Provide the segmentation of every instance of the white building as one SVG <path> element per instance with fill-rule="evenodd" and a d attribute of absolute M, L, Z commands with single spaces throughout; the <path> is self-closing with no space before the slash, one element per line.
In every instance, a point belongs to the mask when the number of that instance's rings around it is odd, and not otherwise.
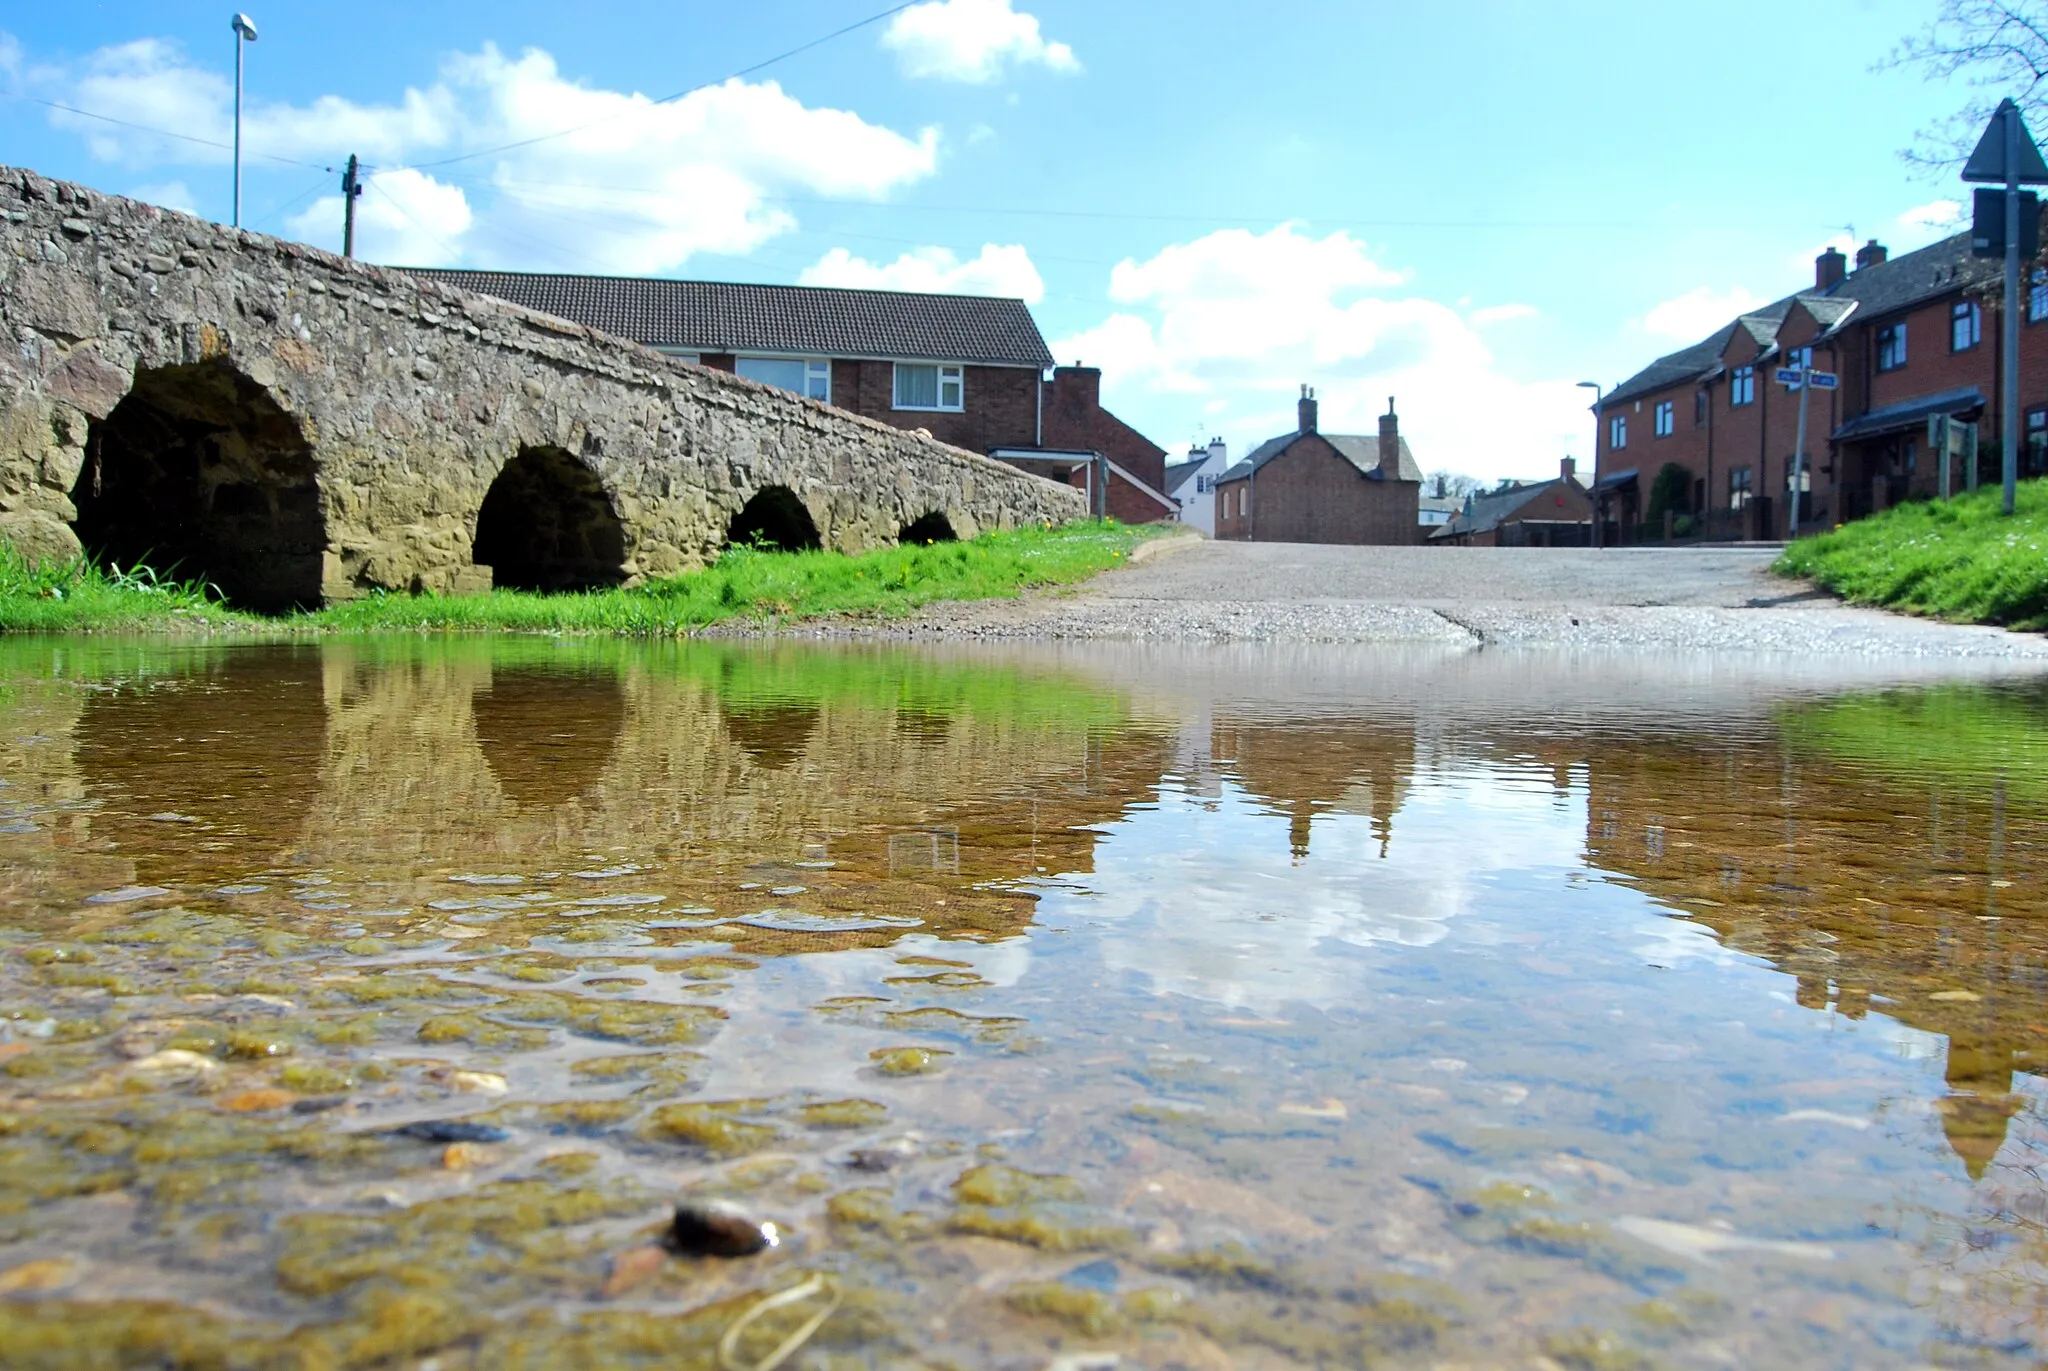
<path fill-rule="evenodd" d="M 1177 521 L 1198 529 L 1211 538 L 1216 533 L 1215 480 L 1230 466 L 1227 446 L 1219 436 L 1213 439 L 1208 446 L 1191 448 L 1187 458 L 1165 468 L 1165 492 L 1178 503 Z"/>

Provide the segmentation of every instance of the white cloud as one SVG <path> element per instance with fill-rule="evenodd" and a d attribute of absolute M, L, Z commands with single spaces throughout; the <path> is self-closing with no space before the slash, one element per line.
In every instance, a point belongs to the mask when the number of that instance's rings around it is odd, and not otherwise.
<path fill-rule="evenodd" d="M 904 74 L 917 78 L 936 78 L 975 84 L 993 82 L 1007 67 L 1040 65 L 1057 72 L 1071 73 L 1080 69 L 1078 60 L 1068 44 L 1045 39 L 1036 16 L 1012 10 L 1010 0 L 931 0 L 898 13 L 882 37 L 883 46 L 894 51 Z"/>
<path fill-rule="evenodd" d="M 1644 331 L 1656 337 L 1687 344 L 1698 342 L 1738 317 L 1768 302 L 1741 287 L 1718 292 L 1709 287 L 1702 286 L 1656 305 L 1640 320 Z"/>
<path fill-rule="evenodd" d="M 1104 366 L 1110 404 L 1127 420 L 1159 432 L 1179 432 L 1197 410 L 1206 429 L 1223 428 L 1235 451 L 1293 427 L 1299 383 L 1316 386 L 1326 431 L 1372 433 L 1392 394 L 1419 461 L 1428 469 L 1447 467 L 1484 477 L 1545 475 L 1566 452 L 1584 454 L 1591 430 L 1584 399 L 1569 379 L 1522 381 L 1502 373 L 1477 329 L 1451 306 L 1422 297 L 1392 295 L 1407 277 L 1373 259 L 1365 245 L 1341 231 L 1318 240 L 1285 223 L 1263 234 L 1231 229 L 1167 248 L 1146 262 L 1121 262 L 1111 274 L 1110 297 L 1119 308 L 1098 325 L 1053 343 L 1056 358 Z"/>
<path fill-rule="evenodd" d="M 1539 311 L 1533 306 L 1517 303 L 1510 303 L 1496 306 L 1483 307 L 1472 311 L 1467 317 L 1476 328 L 1537 317 Z"/>
<path fill-rule="evenodd" d="M 376 176 L 357 203 L 356 253 L 366 260 L 409 266 L 451 266 L 463 259 L 463 240 L 475 219 L 462 188 L 438 182 L 423 172 L 406 169 Z M 304 241 L 333 241 L 339 247 L 345 205 L 339 194 L 321 199 L 290 221 L 290 231 Z"/>
<path fill-rule="evenodd" d="M 639 273 L 675 270 L 699 253 L 741 254 L 796 226 L 795 216 L 775 202 L 784 195 L 877 199 L 936 172 L 939 134 L 933 127 L 908 136 L 843 110 L 807 106 L 772 82 L 729 81 L 669 103 L 567 80 L 548 53 L 531 49 L 514 58 L 487 46 L 446 59 L 433 83 L 380 106 L 324 95 L 302 106 L 253 101 L 245 110 L 245 155 L 257 166 L 265 156 L 330 166 L 354 151 L 371 167 L 371 191 L 361 204 L 364 256 L 384 260 L 465 260 L 476 264 Z M 35 87 L 81 107 L 222 144 L 231 137 L 232 84 L 168 42 L 147 39 L 98 50 L 73 65 L 35 67 L 27 78 Z M 100 160 L 131 165 L 211 165 L 226 159 L 225 149 L 53 112 L 52 124 L 79 133 Z M 293 221 L 326 247 L 340 245 L 339 197 L 335 195 Z M 486 154 L 419 175 L 401 170 L 407 162 L 432 164 L 475 150 Z"/>
<path fill-rule="evenodd" d="M 167 182 L 134 187 L 129 193 L 132 198 L 184 213 L 197 215 L 196 199 L 187 184 L 180 179 Z"/>
<path fill-rule="evenodd" d="M 1044 283 L 1023 245 L 985 244 L 977 257 L 961 262 L 952 251 L 943 247 L 919 247 L 884 265 L 851 255 L 845 248 L 834 248 L 800 275 L 799 284 L 939 293 L 989 295 L 1019 298 L 1036 305 L 1044 296 Z"/>
<path fill-rule="evenodd" d="M 1905 230 L 1952 230 L 1962 222 L 1964 206 L 1959 200 L 1943 198 L 1907 210 L 1898 216 L 1898 225 Z"/>

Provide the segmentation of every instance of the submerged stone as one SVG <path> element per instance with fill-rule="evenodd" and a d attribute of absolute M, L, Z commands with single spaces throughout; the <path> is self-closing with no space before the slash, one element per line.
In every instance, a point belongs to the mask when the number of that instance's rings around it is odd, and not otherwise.
<path fill-rule="evenodd" d="M 386 1130 L 386 1135 L 437 1144 L 502 1142 L 512 1137 L 508 1130 L 494 1125 L 456 1120 L 424 1120 Z"/>
<path fill-rule="evenodd" d="M 738 1206 L 726 1201 L 685 1201 L 676 1206 L 668 1240 L 669 1249 L 679 1254 L 734 1258 L 755 1255 L 779 1245 L 781 1236 L 776 1224 L 756 1220 Z"/>

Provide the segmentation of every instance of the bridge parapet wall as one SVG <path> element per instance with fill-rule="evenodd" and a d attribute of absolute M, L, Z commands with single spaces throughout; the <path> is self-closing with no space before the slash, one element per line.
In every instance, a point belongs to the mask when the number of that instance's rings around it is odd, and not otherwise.
<path fill-rule="evenodd" d="M 825 547 L 854 552 L 893 543 L 904 526 L 937 512 L 960 534 L 1083 517 L 1082 495 L 993 460 L 506 303 L 296 245 L 0 166 L 0 424 L 0 536 L 33 558 L 77 555 L 80 500 L 98 500 L 109 444 L 182 453 L 135 488 L 164 507 L 168 539 L 242 540 L 224 574 L 285 584 L 273 600 L 343 599 L 376 589 L 454 592 L 488 587 L 492 572 L 473 563 L 479 512 L 498 472 L 524 451 L 564 455 L 596 477 L 624 535 L 619 580 L 676 574 L 715 557 L 732 518 L 760 490 L 781 486 L 797 496 Z"/>

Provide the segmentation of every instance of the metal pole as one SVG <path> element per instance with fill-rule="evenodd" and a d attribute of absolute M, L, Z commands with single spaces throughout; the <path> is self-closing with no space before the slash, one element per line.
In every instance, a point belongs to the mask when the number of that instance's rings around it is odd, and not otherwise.
<path fill-rule="evenodd" d="M 2007 103 L 2004 140 L 2006 173 L 2004 314 L 2002 320 L 2003 372 L 2002 423 L 2003 427 L 2002 512 L 2010 517 L 2015 511 L 2020 416 L 2019 407 L 2019 357 L 2020 194 L 2019 181 L 2020 113 L 2017 106 Z"/>
<path fill-rule="evenodd" d="M 241 205 L 241 163 L 244 39 L 237 28 L 233 34 L 235 46 L 235 90 L 233 156 L 233 192 L 232 225 L 239 228 Z"/>
<path fill-rule="evenodd" d="M 1801 511 L 1801 487 L 1805 469 L 1804 452 L 1807 428 L 1808 404 L 1811 387 L 1812 367 L 1801 367 L 1801 382 L 1789 500 L 1788 540 L 1795 540 L 1799 535 Z"/>
<path fill-rule="evenodd" d="M 1596 386 L 1595 481 L 1597 487 L 1601 474 L 1598 455 L 1602 438 L 1605 431 L 1604 414 L 1604 392 Z M 1605 501 L 1603 496 L 1596 494 L 1593 501 L 1593 514 L 1592 547 L 1597 550 L 1603 548 L 1603 533 Z"/>
<path fill-rule="evenodd" d="M 352 258 L 355 227 L 356 201 L 362 192 L 358 179 L 358 157 L 354 154 L 350 154 L 342 180 L 345 205 L 344 230 L 344 258 Z"/>

